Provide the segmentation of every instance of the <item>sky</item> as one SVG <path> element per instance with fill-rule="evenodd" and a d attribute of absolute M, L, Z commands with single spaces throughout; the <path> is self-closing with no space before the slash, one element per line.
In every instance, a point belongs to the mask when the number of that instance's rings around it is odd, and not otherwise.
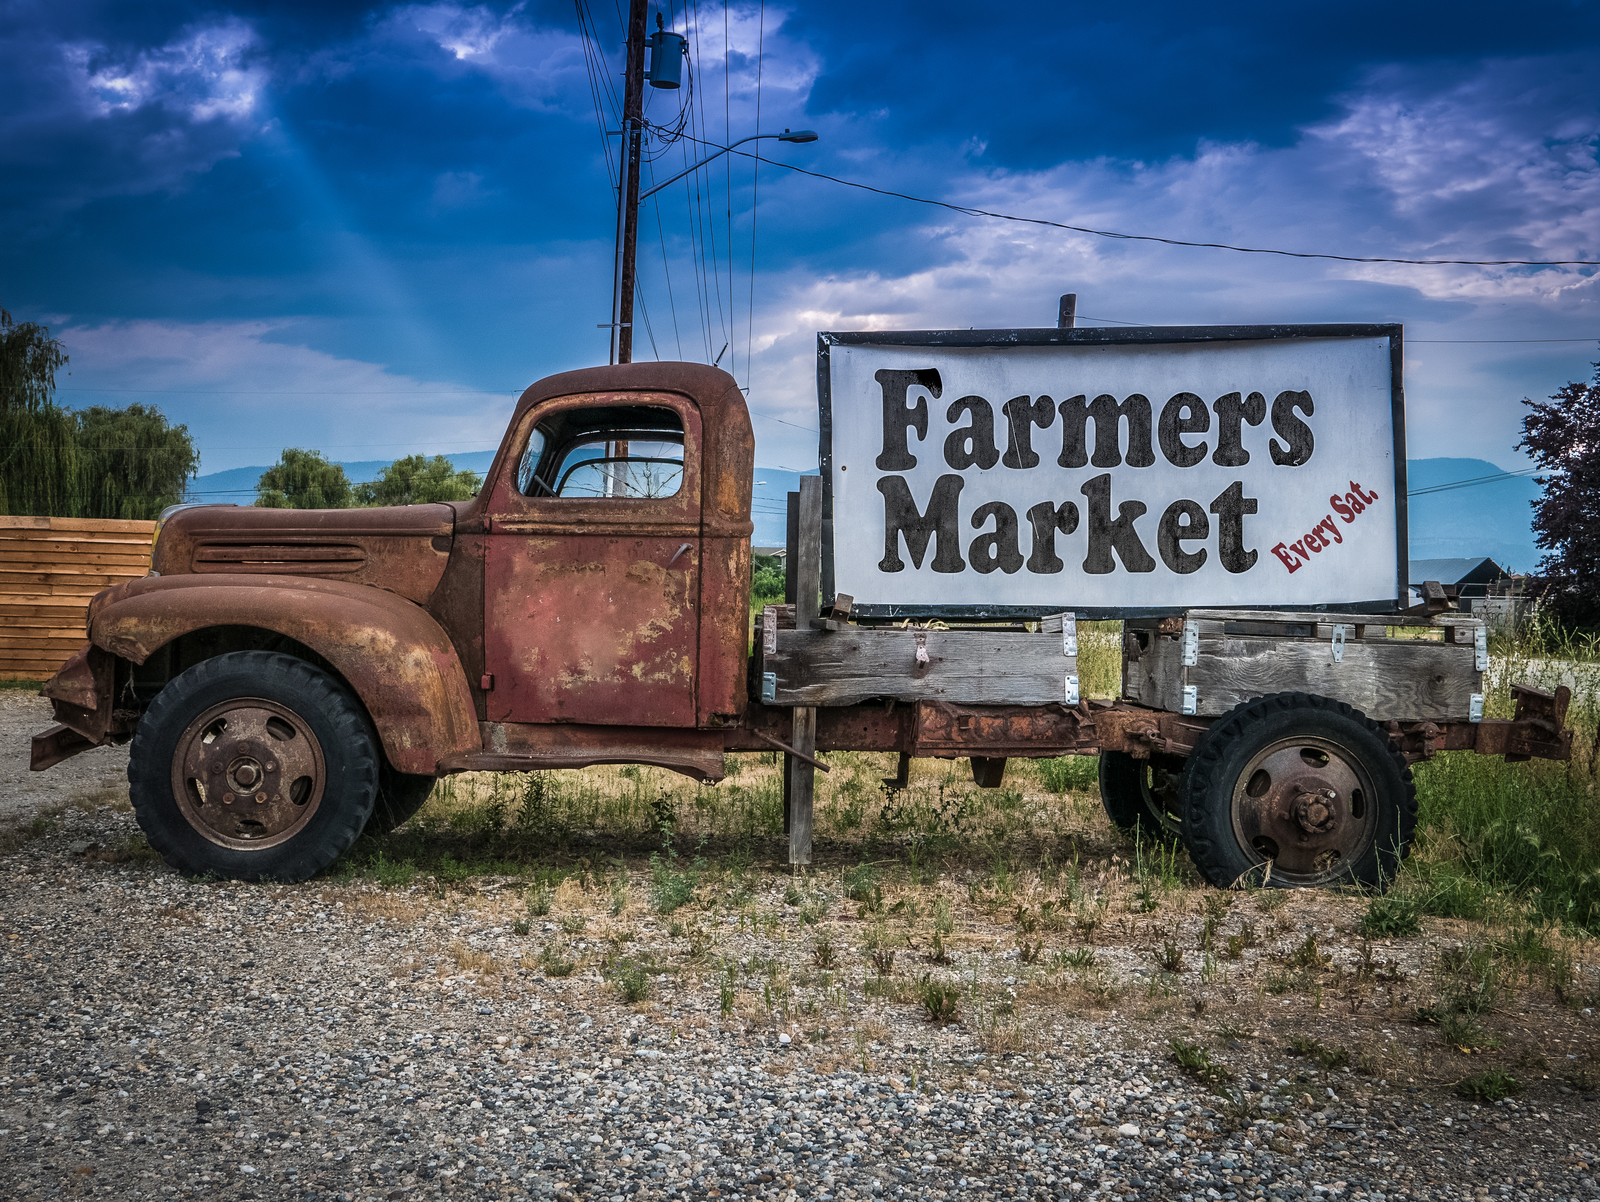
<path fill-rule="evenodd" d="M 204 473 L 272 461 L 283 446 L 313 447 L 345 461 L 494 448 L 516 395 L 540 376 L 607 361 L 615 222 L 614 178 L 623 30 L 616 0 L 478 5 L 0 0 L 0 306 L 50 327 L 72 355 L 57 398 L 66 405 L 153 403 L 196 436 Z M 713 144 L 787 128 L 817 131 L 813 144 L 751 143 L 768 159 L 911 196 L 1126 233 L 1357 257 L 1600 260 L 1600 3 L 1525 0 L 1514 9 L 1473 3 L 1033 5 L 694 2 L 664 8 L 666 25 L 689 36 L 691 89 L 647 91 L 653 136 L 645 186 L 683 170 Z M 1082 323 L 1404 322 L 1410 455 L 1478 458 L 1518 470 L 1521 401 L 1591 376 L 1600 331 L 1596 267 L 1437 267 L 1290 258 L 1120 240 L 956 213 L 728 155 L 647 203 L 641 214 L 638 358 L 720 360 L 749 391 L 761 464 L 798 470 L 816 466 L 816 331 L 1054 325 L 1058 295 L 1076 291 Z"/>

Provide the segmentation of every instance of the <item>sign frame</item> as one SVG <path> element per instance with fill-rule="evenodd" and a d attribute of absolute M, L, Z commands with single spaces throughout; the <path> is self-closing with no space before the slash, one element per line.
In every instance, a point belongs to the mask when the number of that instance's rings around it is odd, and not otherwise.
<path fill-rule="evenodd" d="M 1033 328 L 901 331 L 819 331 L 817 337 L 817 386 L 819 425 L 819 465 L 823 488 L 821 556 L 822 595 L 827 606 L 837 597 L 833 533 L 834 502 L 831 350 L 833 346 L 948 347 L 964 348 L 1071 345 L 1136 345 L 1266 341 L 1296 339 L 1388 338 L 1397 556 L 1393 596 L 1365 601 L 1321 604 L 1293 603 L 1251 606 L 1262 610 L 1376 614 L 1400 612 L 1409 587 L 1408 510 L 1404 385 L 1404 328 L 1402 323 L 1306 323 L 1298 324 L 1191 326 L 1139 326 L 1108 328 Z M 1061 611 L 1071 600 L 1041 605 L 855 604 L 851 615 L 869 622 L 936 619 L 968 622 L 1033 620 Z M 1089 620 L 1174 616 L 1190 606 L 1078 606 L 1072 611 Z"/>

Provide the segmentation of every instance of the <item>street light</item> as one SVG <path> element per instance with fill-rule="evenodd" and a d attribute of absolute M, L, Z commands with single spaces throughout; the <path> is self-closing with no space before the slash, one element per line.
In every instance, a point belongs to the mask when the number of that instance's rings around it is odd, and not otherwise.
<path fill-rule="evenodd" d="M 763 139 L 775 139 L 783 142 L 796 143 L 807 143 L 817 141 L 819 136 L 812 130 L 792 131 L 786 129 L 782 134 L 760 134 L 747 137 L 733 143 L 726 147 L 718 147 L 715 152 L 664 182 L 640 194 L 637 200 L 641 202 L 658 192 L 736 148 L 748 142 Z"/>

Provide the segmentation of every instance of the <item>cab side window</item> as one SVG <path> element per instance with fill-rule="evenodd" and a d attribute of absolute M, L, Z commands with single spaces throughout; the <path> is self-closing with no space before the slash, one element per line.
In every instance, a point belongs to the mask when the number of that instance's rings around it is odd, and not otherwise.
<path fill-rule="evenodd" d="M 601 406 L 557 412 L 534 426 L 518 464 L 517 490 L 528 498 L 655 499 L 675 496 L 682 486 L 684 432 L 681 417 L 671 409 L 651 406 Z"/>

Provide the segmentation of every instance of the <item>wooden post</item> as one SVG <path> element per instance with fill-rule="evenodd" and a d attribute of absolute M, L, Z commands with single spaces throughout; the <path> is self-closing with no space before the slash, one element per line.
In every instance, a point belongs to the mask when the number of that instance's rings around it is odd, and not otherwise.
<path fill-rule="evenodd" d="M 811 620 L 819 615 L 822 509 L 821 477 L 804 476 L 800 481 L 797 541 L 785 571 L 794 582 L 797 630 L 810 629 Z M 811 764 L 786 753 L 785 771 L 790 864 L 797 865 L 810 864 L 812 849 L 812 823 L 815 770 Z M 790 745 L 809 756 L 816 754 L 816 708 L 794 707 Z"/>
<path fill-rule="evenodd" d="M 1058 328 L 1066 329 L 1075 327 L 1077 293 L 1061 294 L 1058 311 Z"/>
<path fill-rule="evenodd" d="M 799 547 L 799 503 L 800 493 L 792 491 L 786 495 L 785 591 L 784 604 L 797 604 L 795 566 L 798 561 Z"/>
<path fill-rule="evenodd" d="M 796 604 L 797 596 L 795 571 L 799 562 L 799 540 L 800 492 L 794 491 L 786 493 L 786 518 L 784 602 L 787 606 Z M 791 833 L 791 779 L 788 769 L 790 757 L 786 755 L 784 761 L 782 805 L 783 809 L 783 833 L 787 838 Z"/>

